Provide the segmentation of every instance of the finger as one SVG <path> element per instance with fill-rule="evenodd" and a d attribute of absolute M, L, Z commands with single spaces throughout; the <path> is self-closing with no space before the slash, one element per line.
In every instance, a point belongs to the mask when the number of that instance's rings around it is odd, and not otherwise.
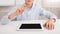
<path fill-rule="evenodd" d="M 53 28 L 52 24 L 49 24 L 49 30 L 52 30 L 52 26 Z"/>
<path fill-rule="evenodd" d="M 46 25 L 46 29 L 49 29 L 49 26 L 47 22 Z"/>
<path fill-rule="evenodd" d="M 54 25 L 52 23 L 52 29 L 54 29 Z"/>
<path fill-rule="evenodd" d="M 49 30 L 53 30 L 54 29 L 54 25 L 52 24 L 49 25 Z"/>
<path fill-rule="evenodd" d="M 46 27 L 46 24 L 44 24 L 43 27 Z"/>

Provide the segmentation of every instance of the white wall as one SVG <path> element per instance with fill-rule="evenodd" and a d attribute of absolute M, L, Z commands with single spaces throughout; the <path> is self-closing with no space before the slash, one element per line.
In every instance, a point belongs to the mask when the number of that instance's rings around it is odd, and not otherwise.
<path fill-rule="evenodd" d="M 43 1 L 43 5 L 46 7 L 60 7 L 60 3 L 59 5 L 60 1 L 60 0 L 41 0 Z"/>
<path fill-rule="evenodd" d="M 13 12 L 13 11 L 16 11 L 17 8 L 20 5 L 24 3 L 24 0 L 16 0 L 16 5 L 15 6 L 8 6 L 7 8 L 6 6 L 4 7 L 2 6 L 0 7 L 0 17 L 1 17 L 4 15 L 8 12 L 12 11 Z M 49 10 L 55 13 L 57 16 L 60 17 L 59 15 L 60 15 L 59 11 L 60 11 L 60 4 L 58 3 L 58 5 L 57 6 L 59 6 L 59 7 L 53 7 L 53 8 L 52 7 L 48 7 L 52 5 L 47 5 L 47 3 L 46 4 L 44 0 L 36 0 L 38 2 L 39 1 L 40 4 L 44 6 L 44 8 L 48 9 Z M 46 5 L 47 5 L 47 6 Z"/>
<path fill-rule="evenodd" d="M 0 0 L 0 6 L 11 6 L 15 5 L 15 0 Z"/>

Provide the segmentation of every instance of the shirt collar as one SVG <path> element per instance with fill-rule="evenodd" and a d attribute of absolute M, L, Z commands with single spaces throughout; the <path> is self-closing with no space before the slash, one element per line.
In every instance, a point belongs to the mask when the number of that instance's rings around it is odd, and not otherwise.
<path fill-rule="evenodd" d="M 35 4 L 36 3 L 33 3 L 32 8 L 30 10 L 34 8 Z M 23 5 L 26 6 L 26 4 Z M 29 9 L 29 8 L 28 7 L 28 9 Z"/>

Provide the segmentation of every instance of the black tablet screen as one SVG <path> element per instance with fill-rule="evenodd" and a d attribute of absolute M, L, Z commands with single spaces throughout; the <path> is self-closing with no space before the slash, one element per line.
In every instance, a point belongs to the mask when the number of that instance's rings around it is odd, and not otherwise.
<path fill-rule="evenodd" d="M 42 29 L 41 25 L 39 24 L 23 24 L 18 28 L 21 29 Z"/>

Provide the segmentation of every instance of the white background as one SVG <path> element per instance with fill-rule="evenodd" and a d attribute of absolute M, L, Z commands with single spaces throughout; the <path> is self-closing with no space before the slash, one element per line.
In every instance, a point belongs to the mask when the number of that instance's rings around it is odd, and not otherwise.
<path fill-rule="evenodd" d="M 0 6 L 11 6 L 15 5 L 15 0 L 0 0 Z"/>

